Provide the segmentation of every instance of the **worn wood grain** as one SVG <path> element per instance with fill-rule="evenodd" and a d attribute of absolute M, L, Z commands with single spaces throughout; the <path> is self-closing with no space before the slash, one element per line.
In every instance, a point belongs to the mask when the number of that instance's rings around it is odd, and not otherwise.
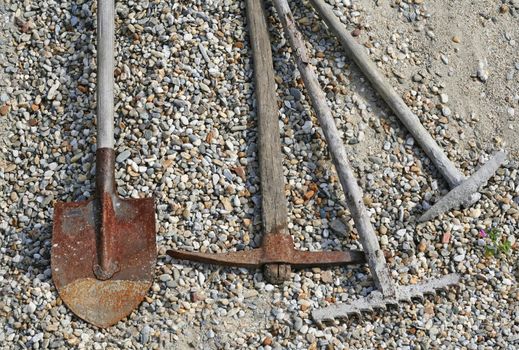
<path fill-rule="evenodd" d="M 256 110 L 258 129 L 258 145 L 262 200 L 262 218 L 264 234 L 280 233 L 289 234 L 286 228 L 287 220 L 287 202 L 284 191 L 284 181 L 281 156 L 281 148 L 279 124 L 279 116 L 272 58 L 271 44 L 262 0 L 246 0 L 248 25 L 250 34 L 250 43 L 252 48 L 254 69 Z M 265 278 L 272 283 L 279 283 L 289 278 L 291 269 L 290 265 L 278 264 L 264 266 Z"/>
<path fill-rule="evenodd" d="M 389 274 L 384 255 L 379 245 L 377 237 L 371 224 L 369 216 L 363 202 L 363 192 L 358 184 L 353 171 L 348 160 L 344 144 L 340 136 L 324 93 L 320 86 L 316 74 L 308 56 L 306 47 L 288 4 L 286 0 L 273 0 L 279 18 L 284 29 L 285 35 L 292 48 L 292 54 L 295 60 L 319 122 L 325 136 L 332 159 L 345 195 L 347 204 L 353 218 L 375 282 L 377 289 L 385 295 L 395 295 L 396 291 Z"/>

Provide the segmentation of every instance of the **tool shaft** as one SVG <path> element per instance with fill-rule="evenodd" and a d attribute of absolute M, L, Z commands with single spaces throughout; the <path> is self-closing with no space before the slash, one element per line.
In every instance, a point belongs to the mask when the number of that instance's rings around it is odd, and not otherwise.
<path fill-rule="evenodd" d="M 97 52 L 97 132 L 97 148 L 114 148 L 114 29 L 115 25 L 114 20 L 115 13 L 114 6 L 114 0 L 99 0 L 97 14 L 97 37 L 98 41 Z"/>
<path fill-rule="evenodd" d="M 328 147 L 346 197 L 347 204 L 352 214 L 369 265 L 373 275 L 376 286 L 384 295 L 393 295 L 395 292 L 382 250 L 380 248 L 377 237 L 371 224 L 369 216 L 363 202 L 362 190 L 358 185 L 352 169 L 349 163 L 343 142 L 340 137 L 332 115 L 331 110 L 327 103 L 324 93 L 320 86 L 315 72 L 309 61 L 302 36 L 295 23 L 292 13 L 286 0 L 273 0 L 274 4 L 288 40 L 292 48 L 292 54 L 295 58 L 298 69 L 302 77 L 318 119 L 328 144 Z"/>
<path fill-rule="evenodd" d="M 246 0 L 247 14 L 253 58 L 255 83 L 256 116 L 258 127 L 258 139 L 259 167 L 261 183 L 262 205 L 262 218 L 264 233 L 270 234 L 280 229 L 284 231 L 287 223 L 287 202 L 284 191 L 284 181 L 281 157 L 281 148 L 278 109 L 270 40 L 263 8 L 261 0 Z"/>
<path fill-rule="evenodd" d="M 345 27 L 333 12 L 330 6 L 326 4 L 323 0 L 310 0 L 313 6 L 330 29 L 338 38 L 344 47 L 347 55 L 353 60 L 370 81 L 377 91 L 419 144 L 448 183 L 451 188 L 455 187 L 466 178 L 448 158 L 429 133 L 423 126 L 418 118 L 409 108 L 383 75 L 378 70 L 367 54 L 364 47 L 357 43 L 353 37 L 347 32 Z"/>
<path fill-rule="evenodd" d="M 276 89 L 270 39 L 262 0 L 247 0 L 246 4 L 251 46 L 253 57 L 255 84 L 256 112 L 258 127 L 258 145 L 262 200 L 263 243 L 269 240 L 269 236 L 275 234 L 290 235 L 286 228 L 288 215 L 287 202 L 284 191 L 284 180 L 282 167 L 280 133 Z M 266 278 L 272 283 L 279 283 L 289 278 L 291 269 L 289 264 L 265 264 L 264 269 Z"/>

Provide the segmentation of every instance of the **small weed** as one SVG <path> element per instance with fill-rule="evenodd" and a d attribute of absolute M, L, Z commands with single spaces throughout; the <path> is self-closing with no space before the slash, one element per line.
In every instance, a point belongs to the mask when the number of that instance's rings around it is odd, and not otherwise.
<path fill-rule="evenodd" d="M 505 254 L 509 254 L 511 250 L 511 243 L 507 238 L 503 237 L 498 228 L 494 227 L 490 229 L 489 228 L 488 232 L 483 229 L 479 230 L 480 237 L 484 239 L 487 243 L 485 247 L 485 256 L 495 256 L 500 253 Z"/>

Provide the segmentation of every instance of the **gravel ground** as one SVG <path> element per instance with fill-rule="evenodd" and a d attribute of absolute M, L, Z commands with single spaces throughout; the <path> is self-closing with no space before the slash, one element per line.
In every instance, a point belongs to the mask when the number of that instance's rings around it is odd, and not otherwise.
<path fill-rule="evenodd" d="M 519 122 L 519 1 L 331 0 L 344 22 L 367 48 L 378 65 L 461 170 L 468 176 L 498 148 L 508 149 L 509 159 L 482 191 L 482 199 L 470 209 L 452 211 L 433 221 L 417 225 L 416 218 L 448 189 L 427 158 L 349 60 L 306 2 L 291 1 L 294 12 L 306 34 L 313 57 L 366 196 L 366 202 L 396 282 L 407 285 L 455 271 L 463 277 L 460 286 L 419 303 L 403 304 L 397 309 L 318 327 L 309 316 L 312 309 L 340 301 L 348 302 L 369 293 L 373 285 L 366 266 L 298 271 L 281 287 L 265 283 L 260 271 L 211 267 L 171 260 L 164 252 L 172 247 L 217 252 L 256 247 L 261 238 L 256 140 L 251 61 L 243 2 L 226 0 L 198 1 L 117 1 L 116 136 L 118 190 L 125 197 L 155 196 L 157 207 L 159 255 L 154 285 L 142 305 L 127 319 L 107 330 L 97 329 L 79 320 L 62 304 L 51 280 L 50 249 L 53 205 L 57 200 L 76 201 L 91 197 L 93 190 L 95 135 L 95 5 L 94 1 L 2 0 L 0 8 L 0 102 L 0 207 L 0 323 L 0 348 L 23 348 L 284 349 L 355 349 L 390 348 L 413 349 L 513 349 L 519 346 L 519 298 L 516 236 L 519 224 Z M 280 110 L 287 197 L 289 201 L 289 226 L 298 248 L 311 250 L 361 248 L 349 212 L 341 204 L 343 196 L 311 108 L 273 9 L 269 8 Z M 511 241 L 511 253 L 488 257 L 479 230 L 498 227 L 503 241 Z"/>

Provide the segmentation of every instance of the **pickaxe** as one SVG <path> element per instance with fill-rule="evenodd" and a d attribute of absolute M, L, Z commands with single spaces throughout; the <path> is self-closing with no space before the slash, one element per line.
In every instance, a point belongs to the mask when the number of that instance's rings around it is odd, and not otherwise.
<path fill-rule="evenodd" d="M 263 240 L 260 248 L 242 251 L 217 254 L 189 252 L 170 250 L 166 253 L 175 258 L 228 266 L 255 268 L 263 266 L 266 279 L 272 283 L 280 283 L 290 278 L 291 267 L 298 268 L 320 266 L 326 266 L 361 263 L 365 261 L 365 256 L 363 252 L 354 250 L 318 252 L 310 251 L 301 251 L 294 249 L 294 242 L 287 228 L 287 203 L 284 191 L 284 183 L 281 158 L 281 150 L 277 101 L 276 97 L 271 47 L 264 11 L 261 0 L 247 0 L 246 4 L 253 55 L 256 90 L 258 125 L 258 142 L 260 173 L 262 197 L 262 221 L 264 233 Z"/>

